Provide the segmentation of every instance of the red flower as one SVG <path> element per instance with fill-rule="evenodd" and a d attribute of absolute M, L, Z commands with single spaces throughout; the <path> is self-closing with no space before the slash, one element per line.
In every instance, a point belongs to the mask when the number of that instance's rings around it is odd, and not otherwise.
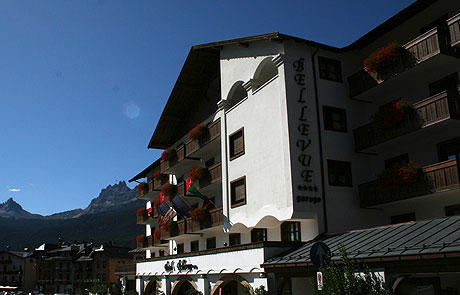
<path fill-rule="evenodd" d="M 171 160 L 177 157 L 177 153 L 175 148 L 174 147 L 170 147 L 164 151 L 163 152 L 161 158 L 165 161 Z"/>
<path fill-rule="evenodd" d="M 172 184 L 167 183 L 162 186 L 161 190 L 165 196 L 175 196 L 175 195 L 177 191 L 177 186 Z"/>
<path fill-rule="evenodd" d="M 153 176 L 156 181 L 160 181 L 161 179 L 161 172 L 162 171 L 159 170 L 155 171 L 155 172 Z"/>
<path fill-rule="evenodd" d="M 191 140 L 199 140 L 206 136 L 207 135 L 209 131 L 207 126 L 203 123 L 201 123 L 199 124 L 191 130 L 189 132 L 189 136 Z"/>
<path fill-rule="evenodd" d="M 141 234 L 136 237 L 136 241 L 139 243 L 143 243 L 146 239 L 146 236 L 143 234 Z"/>
<path fill-rule="evenodd" d="M 378 128 L 384 129 L 392 128 L 396 126 L 402 122 L 411 108 L 411 104 L 407 101 L 401 99 L 391 104 L 381 107 L 374 115 L 372 118 L 373 124 Z"/>
<path fill-rule="evenodd" d="M 391 191 L 395 191 L 399 190 L 402 186 L 410 184 L 416 182 L 419 171 L 417 166 L 411 161 L 410 162 L 397 168 L 390 168 L 386 169 L 380 174 L 378 179 L 380 183 L 384 186 L 384 188 Z"/>
<path fill-rule="evenodd" d="M 156 240 L 160 240 L 161 238 L 161 231 L 160 229 L 156 229 L 154 232 L 154 237 Z"/>
<path fill-rule="evenodd" d="M 158 207 L 161 202 L 161 200 L 159 199 L 155 199 L 154 202 L 154 208 L 157 209 L 158 209 Z"/>
<path fill-rule="evenodd" d="M 193 221 L 200 222 L 204 221 L 209 215 L 210 214 L 207 208 L 205 207 L 200 207 L 202 208 L 198 208 L 191 210 L 191 218 Z"/>
<path fill-rule="evenodd" d="M 365 70 L 370 72 L 380 73 L 400 59 L 400 45 L 395 41 L 388 44 L 384 47 L 380 48 L 376 51 L 370 54 L 369 57 L 364 60 L 363 65 Z"/>
<path fill-rule="evenodd" d="M 137 216 L 143 216 L 147 215 L 147 210 L 144 208 L 139 208 L 137 211 Z"/>
<path fill-rule="evenodd" d="M 199 180 L 206 176 L 209 172 L 208 168 L 200 166 L 198 166 L 196 167 L 190 171 L 190 177 L 192 178 L 192 182 L 193 181 Z"/>
<path fill-rule="evenodd" d="M 142 191 L 146 186 L 146 183 L 144 182 L 142 182 L 137 185 L 137 189 L 138 191 Z"/>

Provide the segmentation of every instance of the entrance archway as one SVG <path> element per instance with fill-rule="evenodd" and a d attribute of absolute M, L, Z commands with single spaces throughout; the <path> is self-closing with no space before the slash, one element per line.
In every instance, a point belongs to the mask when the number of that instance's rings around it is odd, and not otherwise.
<path fill-rule="evenodd" d="M 248 290 L 251 294 L 253 291 L 251 285 L 245 280 L 241 277 L 237 275 L 230 275 L 222 277 L 219 281 L 217 281 L 211 293 L 213 295 L 240 295 L 247 294 Z"/>
<path fill-rule="evenodd" d="M 146 286 L 145 287 L 144 291 L 144 295 L 155 295 L 158 283 L 157 285 L 157 280 L 149 280 Z"/>
<path fill-rule="evenodd" d="M 192 295 L 199 294 L 198 291 L 197 285 L 192 281 L 186 280 L 182 280 L 177 282 L 173 285 L 173 286 L 171 294 L 174 295 Z"/>

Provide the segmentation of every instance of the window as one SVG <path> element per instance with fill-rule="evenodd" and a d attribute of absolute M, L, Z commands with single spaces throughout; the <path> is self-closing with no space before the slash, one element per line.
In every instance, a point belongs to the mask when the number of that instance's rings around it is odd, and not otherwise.
<path fill-rule="evenodd" d="M 333 107 L 323 106 L 323 112 L 324 126 L 325 130 L 328 130 L 342 132 L 347 132 L 347 126 L 346 113 L 345 109 L 342 109 Z"/>
<path fill-rule="evenodd" d="M 105 270 L 106 266 L 106 261 L 102 261 L 102 268 L 104 268 Z"/>
<path fill-rule="evenodd" d="M 97 269 L 101 268 L 100 267 L 100 261 L 97 261 Z"/>
<path fill-rule="evenodd" d="M 349 162 L 330 160 L 327 160 L 328 170 L 329 185 L 334 186 L 347 186 L 351 188 L 352 184 L 351 163 Z"/>
<path fill-rule="evenodd" d="M 256 229 L 251 230 L 251 242 L 262 242 L 267 241 L 267 229 L 263 228 L 254 228 Z"/>
<path fill-rule="evenodd" d="M 241 128 L 229 136 L 230 156 L 230 161 L 244 155 L 244 128 Z"/>
<path fill-rule="evenodd" d="M 300 222 L 285 222 L 281 224 L 281 241 L 286 242 L 301 241 L 300 228 Z"/>
<path fill-rule="evenodd" d="M 206 239 L 206 249 L 212 249 L 216 248 L 216 239 L 217 238 L 214 237 Z"/>
<path fill-rule="evenodd" d="M 104 274 L 102 274 L 102 281 L 106 281 L 106 275 Z"/>
<path fill-rule="evenodd" d="M 184 245 L 182 242 L 181 244 L 177 244 L 177 254 L 185 253 L 184 252 Z"/>
<path fill-rule="evenodd" d="M 439 159 L 440 161 L 444 161 L 456 159 L 460 159 L 460 137 L 447 141 L 438 144 L 438 153 Z"/>
<path fill-rule="evenodd" d="M 191 246 L 191 250 L 192 252 L 197 251 L 199 251 L 199 240 L 195 240 L 197 241 L 192 241 L 190 245 Z"/>
<path fill-rule="evenodd" d="M 396 168 L 397 168 L 401 167 L 409 162 L 408 154 L 404 154 L 385 160 L 385 169 Z"/>
<path fill-rule="evenodd" d="M 159 257 L 163 257 L 165 255 L 165 251 L 163 250 L 159 250 Z"/>
<path fill-rule="evenodd" d="M 445 207 L 445 212 L 446 216 L 449 216 L 460 215 L 460 204 L 456 204 L 458 205 L 454 205 Z"/>
<path fill-rule="evenodd" d="M 235 234 L 230 234 L 229 237 L 229 245 L 232 246 L 241 244 L 241 234 L 239 233 L 233 233 Z"/>
<path fill-rule="evenodd" d="M 235 180 L 230 183 L 231 191 L 231 208 L 246 204 L 246 195 L 245 176 Z"/>
<path fill-rule="evenodd" d="M 339 82 L 342 82 L 342 78 L 341 65 L 340 61 L 327 58 L 319 56 L 318 58 L 319 68 L 320 78 L 323 79 Z"/>
<path fill-rule="evenodd" d="M 390 220 L 391 224 L 404 223 L 404 222 L 415 221 L 415 213 L 411 212 L 411 213 L 402 214 L 393 216 L 390 217 Z"/>

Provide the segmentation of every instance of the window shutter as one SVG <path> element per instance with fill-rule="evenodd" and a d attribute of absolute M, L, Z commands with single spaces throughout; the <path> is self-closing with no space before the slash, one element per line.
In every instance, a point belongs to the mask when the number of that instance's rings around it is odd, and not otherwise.
<path fill-rule="evenodd" d="M 237 137 L 236 137 L 233 143 L 233 145 L 234 149 L 233 154 L 236 155 L 243 152 L 243 136 L 241 135 Z"/>
<path fill-rule="evenodd" d="M 235 188 L 235 201 L 245 200 L 245 187 L 244 183 L 240 183 L 242 184 L 238 184 Z"/>

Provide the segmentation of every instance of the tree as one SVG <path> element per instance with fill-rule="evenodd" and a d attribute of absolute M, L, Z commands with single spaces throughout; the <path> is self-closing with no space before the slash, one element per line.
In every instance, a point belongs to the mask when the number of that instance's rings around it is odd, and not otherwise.
<path fill-rule="evenodd" d="M 321 269 L 323 276 L 323 291 L 317 291 L 315 287 L 315 294 L 328 295 L 389 295 L 390 293 L 385 287 L 382 278 L 374 273 L 365 265 L 356 263 L 356 262 L 348 258 L 347 254 L 344 247 L 340 247 L 341 257 L 344 264 L 339 264 L 336 262 L 331 262 L 331 265 Z"/>

